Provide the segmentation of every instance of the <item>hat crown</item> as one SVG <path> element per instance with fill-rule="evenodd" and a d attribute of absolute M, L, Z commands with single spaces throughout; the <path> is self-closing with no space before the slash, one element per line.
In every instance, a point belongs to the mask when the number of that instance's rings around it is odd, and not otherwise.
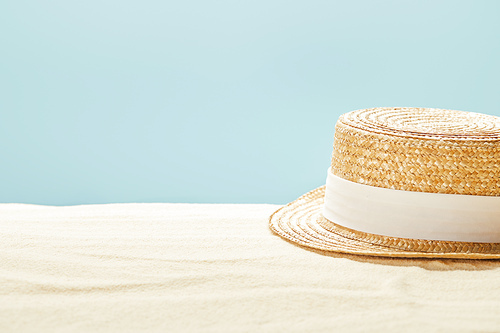
<path fill-rule="evenodd" d="M 332 173 L 342 178 L 359 183 L 379 187 L 410 191 L 491 196 L 500 196 L 500 118 L 482 114 L 461 111 L 424 108 L 375 108 L 353 111 L 340 116 L 336 126 L 332 158 Z"/>

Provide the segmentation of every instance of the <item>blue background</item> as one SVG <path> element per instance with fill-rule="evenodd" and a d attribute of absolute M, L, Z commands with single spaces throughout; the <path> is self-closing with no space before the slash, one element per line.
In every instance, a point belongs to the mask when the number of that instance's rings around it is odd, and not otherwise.
<path fill-rule="evenodd" d="M 413 106 L 455 109 L 500 115 L 500 1 L 208 1 L 66 1 L 3 1 L 0 6 L 0 201 L 60 205 L 121 202 L 285 203 L 324 183 L 329 164 L 335 122 L 340 114 L 356 109 L 381 106 Z"/>

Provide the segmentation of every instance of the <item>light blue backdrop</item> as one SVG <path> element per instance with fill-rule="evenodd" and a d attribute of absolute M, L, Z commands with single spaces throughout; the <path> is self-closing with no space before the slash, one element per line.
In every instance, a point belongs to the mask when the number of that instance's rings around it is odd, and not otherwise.
<path fill-rule="evenodd" d="M 0 201 L 60 205 L 121 202 L 285 203 L 324 182 L 330 159 L 334 125 L 339 114 L 356 109 L 379 106 L 417 106 L 457 109 L 500 115 L 500 1 L 259 1 L 105 1 L 39 1 L 3 0 L 0 4 Z"/>

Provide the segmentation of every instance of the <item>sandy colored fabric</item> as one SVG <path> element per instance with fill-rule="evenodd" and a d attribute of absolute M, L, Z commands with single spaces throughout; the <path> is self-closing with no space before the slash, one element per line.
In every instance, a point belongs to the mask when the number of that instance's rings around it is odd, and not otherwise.
<path fill-rule="evenodd" d="M 299 247 L 280 238 L 268 229 L 268 217 L 279 205 L 125 204 L 55 207 L 4 203 L 0 207 L 0 332 L 123 332 L 136 331 L 167 332 L 407 332 L 500 332 L 500 261 L 483 261 L 419 259 L 392 259 L 323 253 Z"/>

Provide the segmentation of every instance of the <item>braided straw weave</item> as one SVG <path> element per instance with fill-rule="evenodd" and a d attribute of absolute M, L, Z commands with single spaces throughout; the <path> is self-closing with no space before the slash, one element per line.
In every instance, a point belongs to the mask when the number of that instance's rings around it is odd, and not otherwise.
<path fill-rule="evenodd" d="M 339 177 L 358 183 L 379 187 L 410 191 L 495 196 L 500 196 L 500 118 L 475 113 L 449 110 L 414 108 L 376 108 L 351 112 L 341 116 L 336 125 L 332 163 L 332 172 Z"/>
<path fill-rule="evenodd" d="M 333 173 L 337 176 L 357 183 L 386 188 L 409 191 L 490 196 L 500 196 L 500 118 L 476 113 L 449 110 L 418 108 L 375 108 L 355 111 L 342 115 L 336 123 L 331 168 Z M 324 218 L 321 213 L 325 188 L 324 186 L 306 194 L 275 212 L 270 219 L 270 226 L 273 231 L 294 243 L 322 250 L 358 254 L 395 257 L 466 258 L 473 259 L 500 259 L 500 243 L 459 242 L 435 240 L 406 239 L 370 234 L 346 228 Z"/>

